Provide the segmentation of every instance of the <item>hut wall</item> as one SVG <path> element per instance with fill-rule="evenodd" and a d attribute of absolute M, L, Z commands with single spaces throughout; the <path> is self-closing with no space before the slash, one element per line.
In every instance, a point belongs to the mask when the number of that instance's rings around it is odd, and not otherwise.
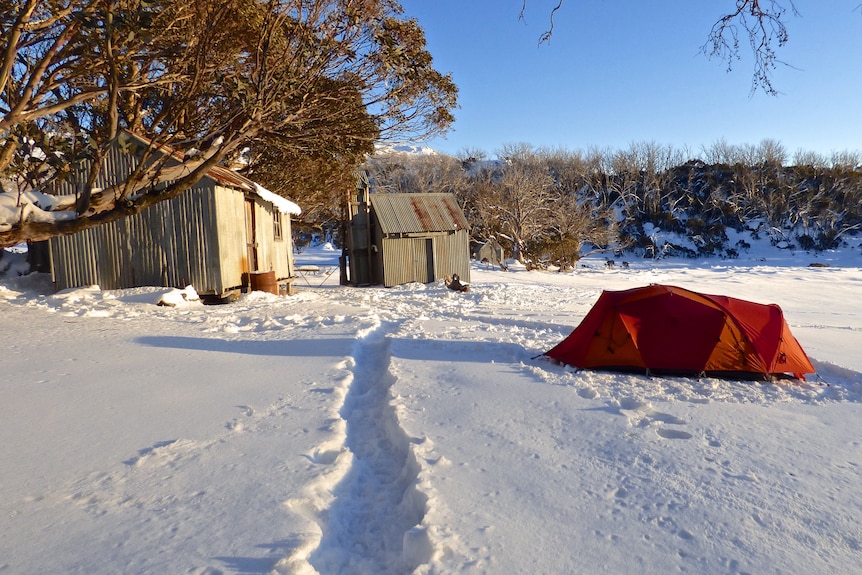
<path fill-rule="evenodd" d="M 49 240 L 52 266 L 52 280 L 57 290 L 80 286 L 99 285 L 107 289 L 114 289 L 126 283 L 130 270 L 121 265 L 121 258 L 118 254 L 126 251 L 125 241 L 120 237 L 120 233 L 106 225 L 99 228 L 92 228 L 73 235 L 56 237 Z"/>
<path fill-rule="evenodd" d="M 137 272 L 134 285 L 156 285 L 182 287 L 191 284 L 202 294 L 220 293 L 226 284 L 221 280 L 219 246 L 216 241 L 217 231 L 212 223 L 214 197 L 211 189 L 193 188 L 175 198 L 152 206 L 137 216 L 130 218 L 133 228 L 126 234 L 132 249 L 130 263 Z"/>
<path fill-rule="evenodd" d="M 68 236 L 57 237 L 50 240 L 53 266 L 52 277 L 57 290 L 84 285 L 98 285 L 105 289 L 119 289 L 147 285 L 173 287 L 184 287 L 190 284 L 202 294 L 219 294 L 233 285 L 222 275 L 220 261 L 220 243 L 214 223 L 215 213 L 214 196 L 211 190 L 194 188 L 177 197 L 149 207 L 141 213 Z M 242 196 L 238 191 L 232 194 Z"/>
<path fill-rule="evenodd" d="M 245 198 L 243 193 L 216 185 L 214 192 L 215 206 L 212 222 L 213 229 L 219 229 L 215 239 L 218 246 L 219 259 L 218 264 L 219 281 L 224 288 L 237 288 L 243 284 L 243 273 L 257 271 L 250 268 L 248 260 L 246 223 L 245 222 Z"/>
<path fill-rule="evenodd" d="M 462 229 L 455 232 L 436 238 L 434 245 L 435 273 L 436 278 L 443 278 L 448 275 L 457 274 L 462 282 L 469 283 L 470 279 L 469 234 L 466 230 Z"/>
<path fill-rule="evenodd" d="M 245 217 L 244 192 L 219 185 L 206 175 L 195 187 L 170 200 L 160 202 L 135 215 L 67 236 L 56 237 L 49 240 L 54 285 L 57 290 L 86 285 L 98 285 L 105 289 L 120 289 L 145 285 L 181 287 L 191 284 L 202 295 L 222 295 L 243 285 L 243 273 L 249 271 Z M 292 277 L 292 244 L 289 214 L 282 215 L 282 241 L 274 238 L 273 205 L 255 196 L 259 270 L 274 271 L 279 279 Z M 137 162 L 135 156 L 113 146 L 104 157 L 104 165 L 93 187 L 107 189 L 135 168 Z M 90 166 L 85 162 L 80 167 L 75 177 L 56 186 L 56 194 L 74 194 L 81 190 Z"/>
<path fill-rule="evenodd" d="M 293 269 L 292 262 L 292 249 L 289 241 L 291 237 L 290 218 L 288 214 L 282 214 L 282 234 L 280 239 L 275 239 L 275 231 L 274 222 L 276 210 L 274 206 L 267 202 L 255 201 L 256 234 L 257 233 L 259 271 L 274 271 L 277 280 L 291 278 Z"/>
<path fill-rule="evenodd" d="M 386 237 L 381 240 L 382 247 L 383 285 L 389 287 L 413 282 L 428 283 L 457 273 L 463 282 L 470 282 L 469 253 L 469 237 L 465 230 L 453 233 L 446 232 L 405 237 Z"/>
<path fill-rule="evenodd" d="M 243 274 L 261 271 L 273 271 L 277 280 L 283 280 L 293 277 L 291 228 L 289 214 L 282 214 L 282 239 L 276 239 L 274 227 L 275 207 L 270 203 L 252 196 L 254 211 L 257 259 L 257 269 L 252 269 L 247 246 L 249 238 L 244 214 L 249 197 L 238 191 L 215 186 L 216 210 L 213 221 L 216 222 L 219 232 L 217 238 L 219 247 L 221 280 L 222 285 L 233 288 L 243 286 Z"/>
<path fill-rule="evenodd" d="M 413 282 L 428 283 L 434 280 L 433 273 L 428 272 L 428 260 L 431 259 L 433 264 L 433 251 L 430 258 L 428 252 L 428 245 L 434 241 L 430 238 L 408 238 L 383 238 L 382 243 L 383 280 L 384 286 L 389 287 Z"/>

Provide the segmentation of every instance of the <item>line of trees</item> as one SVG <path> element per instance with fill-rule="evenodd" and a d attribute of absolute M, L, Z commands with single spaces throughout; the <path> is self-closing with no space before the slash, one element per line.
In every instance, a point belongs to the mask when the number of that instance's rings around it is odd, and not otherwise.
<path fill-rule="evenodd" d="M 800 151 L 791 157 L 775 140 L 763 140 L 759 145 L 734 146 L 719 140 L 696 155 L 689 150 L 650 142 L 636 143 L 623 150 L 575 151 L 537 148 L 524 144 L 504 146 L 491 161 L 482 150 L 466 150 L 457 156 L 389 154 L 372 157 L 366 165 L 376 192 L 450 192 L 457 196 L 470 223 L 473 240 L 481 242 L 496 238 L 514 257 L 531 267 L 551 265 L 569 269 L 586 251 L 630 252 L 643 258 L 667 255 L 736 257 L 747 247 L 745 242 L 730 243 L 728 229 L 767 237 L 776 245 L 808 250 L 835 249 L 847 235 L 862 229 L 862 155 L 845 151 L 828 157 Z M 685 239 L 678 243 L 659 241 L 655 235 L 658 229 Z"/>

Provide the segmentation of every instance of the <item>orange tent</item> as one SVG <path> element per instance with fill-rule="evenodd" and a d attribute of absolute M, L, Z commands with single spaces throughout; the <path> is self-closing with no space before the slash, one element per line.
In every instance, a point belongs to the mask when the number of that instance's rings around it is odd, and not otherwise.
<path fill-rule="evenodd" d="M 790 374 L 799 379 L 815 371 L 808 357 L 790 331 L 779 305 L 765 305 L 723 296 L 701 294 L 677 287 L 654 284 L 650 286 L 621 291 L 604 291 L 594 306 L 579 325 L 566 339 L 544 354 L 561 362 L 581 368 L 638 371 L 673 374 L 703 374 L 732 377 L 765 378 L 776 375 Z"/>

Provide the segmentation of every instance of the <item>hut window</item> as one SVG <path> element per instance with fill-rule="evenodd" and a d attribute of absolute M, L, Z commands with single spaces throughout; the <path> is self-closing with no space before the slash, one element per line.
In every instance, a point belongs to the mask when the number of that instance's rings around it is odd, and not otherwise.
<path fill-rule="evenodd" d="M 274 212 L 273 223 L 274 239 L 279 240 L 283 240 L 282 213 L 276 209 Z"/>

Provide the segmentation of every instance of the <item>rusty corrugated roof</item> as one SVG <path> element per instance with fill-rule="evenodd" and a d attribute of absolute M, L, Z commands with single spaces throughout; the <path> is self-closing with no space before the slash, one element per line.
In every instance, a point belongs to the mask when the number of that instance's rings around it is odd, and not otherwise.
<path fill-rule="evenodd" d="M 255 183 L 238 173 L 222 166 L 217 165 L 210 168 L 204 176 L 212 179 L 222 186 L 253 192 L 255 191 Z M 158 144 L 156 149 L 162 153 L 169 156 L 181 162 L 183 161 L 183 153 L 176 150 L 170 146 L 165 144 Z M 129 130 L 124 130 L 125 133 L 136 139 L 145 146 L 153 145 L 153 141 L 142 135 Z"/>
<path fill-rule="evenodd" d="M 236 189 L 259 194 L 259 185 L 242 175 L 228 168 L 219 165 L 215 165 L 210 168 L 203 177 L 212 179 L 218 184 L 225 187 Z M 183 162 L 183 153 L 180 152 L 165 144 L 160 144 L 155 148 L 160 152 L 173 158 L 179 162 Z M 139 141 L 142 145 L 146 146 L 153 145 L 153 141 L 146 137 L 129 130 L 124 130 L 125 133 Z"/>
<path fill-rule="evenodd" d="M 370 194 L 370 201 L 384 234 L 395 234 L 448 231 L 467 229 L 468 225 L 465 217 L 453 194 L 439 193 L 403 193 L 401 194 Z"/>

